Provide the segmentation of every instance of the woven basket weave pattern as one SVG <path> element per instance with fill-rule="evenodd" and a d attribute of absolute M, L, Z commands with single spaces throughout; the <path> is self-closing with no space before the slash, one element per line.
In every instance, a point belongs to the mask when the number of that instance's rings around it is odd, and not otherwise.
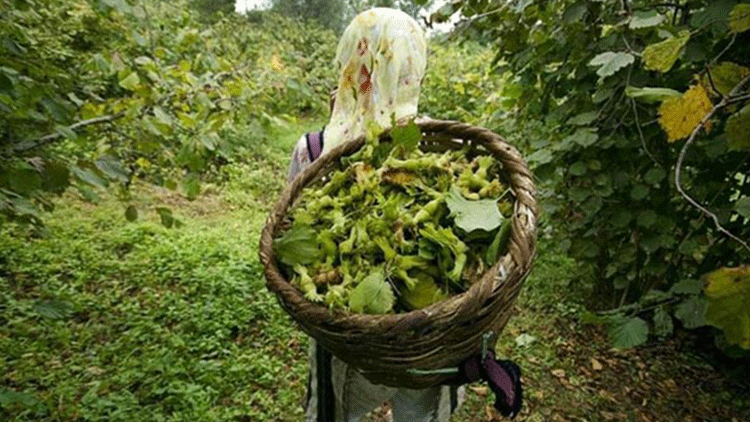
<path fill-rule="evenodd" d="M 500 161 L 515 198 L 508 252 L 483 274 L 482 278 L 465 292 L 423 309 L 400 314 L 369 315 L 329 310 L 326 306 L 307 301 L 298 289 L 287 281 L 277 266 L 272 247 L 273 239 L 279 232 L 285 215 L 304 187 L 330 172 L 338 163 L 338 158 L 354 153 L 364 145 L 364 137 L 340 145 L 311 164 L 289 184 L 270 213 L 261 235 L 259 256 L 264 267 L 268 288 L 276 294 L 281 304 L 303 330 L 339 358 L 358 369 L 372 382 L 395 387 L 422 388 L 450 382 L 451 375 L 443 374 L 415 375 L 410 369 L 425 371 L 456 367 L 469 356 L 480 352 L 484 333 L 499 333 L 508 321 L 521 286 L 530 268 L 535 251 L 536 202 L 534 196 L 534 185 L 527 165 L 518 151 L 496 134 L 486 129 L 451 121 L 428 121 L 419 124 L 425 142 L 439 148 L 457 148 L 468 142 L 481 147 Z"/>

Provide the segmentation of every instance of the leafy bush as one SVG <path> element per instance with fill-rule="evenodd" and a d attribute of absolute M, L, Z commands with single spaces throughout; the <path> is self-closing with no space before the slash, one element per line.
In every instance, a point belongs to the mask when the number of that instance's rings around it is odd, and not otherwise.
<path fill-rule="evenodd" d="M 21 1 L 16 9 L 10 0 L 2 0 L 4 21 L 0 28 L 3 52 L 0 67 L 0 106 L 4 107 L 0 122 L 5 129 L 0 150 L 0 211 L 8 218 L 41 222 L 38 206 L 52 207 L 49 197 L 74 185 L 83 196 L 94 201 L 97 191 L 112 183 L 121 186 L 124 194 L 135 175 L 174 189 L 178 187 L 191 199 L 200 192 L 200 180 L 205 171 L 226 161 L 239 148 L 265 135 L 254 130 L 257 122 L 271 119 L 267 113 L 296 115 L 326 110 L 331 77 L 329 61 L 333 56 L 335 34 L 314 24 L 304 23 L 266 13 L 250 19 L 231 14 L 210 25 L 202 22 L 184 0 L 173 2 L 145 1 L 132 5 L 123 1 Z M 246 136 L 226 136 L 229 132 Z"/>
<path fill-rule="evenodd" d="M 486 125 L 507 106 L 511 105 L 503 95 L 503 77 L 495 73 L 490 66 L 494 53 L 490 48 L 469 40 L 462 42 L 432 38 L 429 47 L 428 63 L 420 100 L 420 112 L 436 119 L 460 120 L 472 124 Z"/>
<path fill-rule="evenodd" d="M 552 217 L 563 225 L 570 253 L 591 265 L 599 308 L 614 308 L 636 301 L 658 288 L 664 292 L 683 280 L 695 279 L 718 267 L 736 267 L 750 258 L 750 248 L 741 240 L 750 238 L 747 206 L 750 188 L 745 176 L 750 170 L 747 155 L 748 90 L 747 83 L 750 4 L 743 1 L 702 1 L 656 5 L 647 1 L 613 2 L 567 0 L 511 2 L 500 7 L 493 2 L 466 0 L 451 3 L 434 16 L 439 20 L 459 9 L 483 38 L 493 40 L 497 65 L 513 76 L 507 89 L 516 101 L 519 123 L 555 128 L 548 136 L 528 144 L 529 158 L 538 176 L 547 180 L 557 202 Z M 711 210 L 699 210 L 682 193 L 686 193 Z"/>

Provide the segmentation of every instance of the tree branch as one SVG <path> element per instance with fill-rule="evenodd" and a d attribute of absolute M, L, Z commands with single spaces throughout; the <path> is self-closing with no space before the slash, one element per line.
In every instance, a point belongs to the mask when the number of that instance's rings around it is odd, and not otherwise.
<path fill-rule="evenodd" d="M 628 0 L 621 0 L 621 13 L 624 15 L 628 16 L 632 14 L 632 10 Z"/>
<path fill-rule="evenodd" d="M 5 155 L 13 155 L 35 149 L 55 141 L 64 136 L 59 133 L 53 133 L 34 140 L 23 141 L 6 149 Z M 124 112 L 114 114 L 101 116 L 94 118 L 85 120 L 72 124 L 68 129 L 75 130 L 88 126 L 103 123 L 112 122 L 124 116 Z"/>
<path fill-rule="evenodd" d="M 634 98 L 630 98 L 632 105 L 636 126 L 637 131 L 644 151 L 653 162 L 659 167 L 663 167 L 656 159 L 654 155 L 650 151 L 646 143 L 645 138 L 642 131 L 640 123 L 636 103 Z"/>
<path fill-rule="evenodd" d="M 750 252 L 750 245 L 730 232 L 720 224 L 717 216 L 709 210 L 701 205 L 689 195 L 684 190 L 681 184 L 681 170 L 688 148 L 692 145 L 696 138 L 697 134 L 713 116 L 719 110 L 732 102 L 732 98 L 738 94 L 744 85 L 750 81 L 750 74 L 736 85 L 728 95 L 712 108 L 694 128 L 685 144 L 681 149 L 675 169 L 675 185 L 677 190 L 691 205 L 699 210 L 706 216 L 712 219 L 718 230 L 740 244 Z"/>
<path fill-rule="evenodd" d="M 743 94 L 745 95 L 729 98 L 726 105 L 730 105 L 735 103 L 742 102 L 749 100 L 750 100 L 750 94 Z"/>
<path fill-rule="evenodd" d="M 737 33 L 734 33 L 730 41 L 720 53 L 713 59 L 709 65 L 709 67 L 717 63 L 720 58 L 731 48 L 735 41 L 737 37 Z"/>
<path fill-rule="evenodd" d="M 502 12 L 506 9 L 509 8 L 512 2 L 507 2 L 499 7 L 483 13 L 474 15 L 470 17 L 460 20 L 453 26 L 456 28 L 456 32 L 462 32 L 471 27 L 471 24 L 475 21 L 479 19 L 493 14 Z M 468 4 L 466 7 L 470 7 Z"/>

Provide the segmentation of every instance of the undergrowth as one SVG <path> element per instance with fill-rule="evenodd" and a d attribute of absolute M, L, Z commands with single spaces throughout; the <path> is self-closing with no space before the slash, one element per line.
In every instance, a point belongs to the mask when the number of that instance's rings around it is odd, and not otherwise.
<path fill-rule="evenodd" d="M 130 203 L 140 211 L 138 221 L 128 223 L 124 216 L 125 204 L 103 191 L 100 204 L 89 204 L 69 194 L 62 198 L 47 220 L 44 237 L 29 227 L 7 226 L 1 229 L 0 253 L 0 419 L 19 421 L 134 421 L 184 420 L 195 421 L 297 421 L 302 417 L 301 401 L 306 381 L 307 338 L 295 328 L 266 287 L 257 255 L 259 234 L 271 199 L 276 197 L 284 182 L 289 151 L 302 130 L 316 122 L 293 122 L 275 128 L 269 135 L 278 140 L 257 145 L 256 157 L 227 164 L 213 186 L 207 186 L 201 196 L 191 203 L 171 191 L 139 185 Z M 170 207 L 178 224 L 169 229 L 161 224 L 154 207 Z"/>

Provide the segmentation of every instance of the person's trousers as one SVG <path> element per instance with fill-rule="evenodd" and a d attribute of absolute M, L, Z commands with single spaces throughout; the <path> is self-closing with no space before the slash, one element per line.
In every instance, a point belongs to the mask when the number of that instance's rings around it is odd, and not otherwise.
<path fill-rule="evenodd" d="M 393 422 L 448 422 L 451 414 L 463 399 L 463 387 L 447 386 L 440 386 L 424 389 L 411 389 L 388 387 L 371 383 L 355 369 L 333 356 L 330 360 L 330 368 L 322 367 L 323 376 L 330 375 L 330 385 L 334 398 L 328 402 L 334 407 L 332 417 L 329 408 L 324 412 L 336 422 L 355 422 L 387 401 L 391 403 Z M 320 377 L 320 360 L 317 353 L 315 341 L 311 339 L 310 356 L 310 374 L 306 415 L 306 422 L 330 422 L 317 419 L 320 413 L 319 401 L 321 385 L 327 385 Z"/>

